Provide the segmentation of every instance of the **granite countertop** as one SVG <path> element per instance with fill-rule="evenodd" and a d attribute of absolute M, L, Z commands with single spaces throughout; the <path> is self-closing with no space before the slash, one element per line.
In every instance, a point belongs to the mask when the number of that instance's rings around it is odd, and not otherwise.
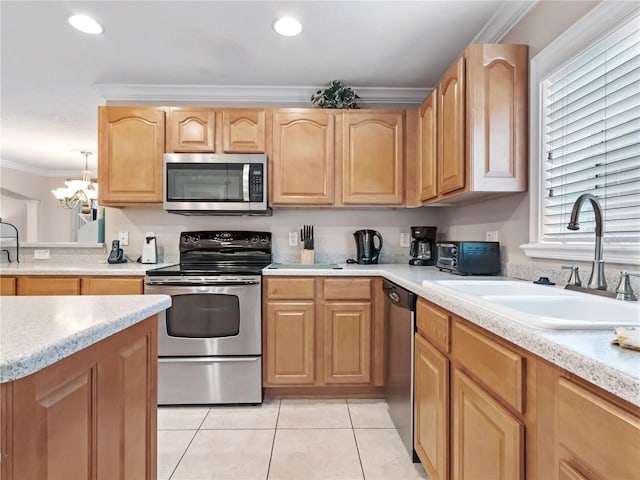
<path fill-rule="evenodd" d="M 464 295 L 435 283 L 436 280 L 507 279 L 506 277 L 463 277 L 440 271 L 433 267 L 422 267 L 398 264 L 361 265 L 341 264 L 342 270 L 326 269 L 264 269 L 263 276 L 304 275 L 333 276 L 381 276 L 509 341 L 514 344 L 640 407 L 640 352 L 622 348 L 611 344 L 613 330 L 553 330 L 532 327 L 490 309 L 485 306 L 467 302 Z"/>
<path fill-rule="evenodd" d="M 144 276 L 146 271 L 152 269 L 170 265 L 173 263 L 144 264 L 133 262 L 128 262 L 120 264 L 109 264 L 105 262 L 99 263 L 66 264 L 54 262 L 9 264 L 4 264 L 0 265 L 0 275 L 12 276 L 13 275 L 66 275 L 71 276 L 76 275 L 129 276 Z"/>
<path fill-rule="evenodd" d="M 147 318 L 171 306 L 171 298 L 166 295 L 119 295 L 117 296 L 46 296 L 2 297 L 0 301 L 0 384 L 24 377 Z"/>

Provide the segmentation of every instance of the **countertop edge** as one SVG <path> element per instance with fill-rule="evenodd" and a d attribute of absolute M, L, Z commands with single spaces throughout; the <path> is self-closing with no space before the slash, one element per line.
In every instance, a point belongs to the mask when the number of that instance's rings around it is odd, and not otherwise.
<path fill-rule="evenodd" d="M 38 371 L 83 349 L 94 344 L 170 307 L 172 299 L 166 295 L 146 295 L 145 297 L 154 302 L 143 307 L 135 307 L 130 312 L 120 315 L 109 322 L 91 326 L 74 333 L 54 343 L 46 345 L 39 349 L 17 358 L 7 360 L 0 365 L 0 384 L 20 379 Z"/>

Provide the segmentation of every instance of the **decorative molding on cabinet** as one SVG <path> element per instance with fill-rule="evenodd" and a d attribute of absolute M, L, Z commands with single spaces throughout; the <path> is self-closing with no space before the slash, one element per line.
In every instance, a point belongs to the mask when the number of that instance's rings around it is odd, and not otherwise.
<path fill-rule="evenodd" d="M 502 39 L 529 11 L 535 4 L 537 0 L 530 0 L 522 2 L 504 2 L 504 5 L 499 9 L 470 43 L 499 43 Z"/>
<path fill-rule="evenodd" d="M 222 85 L 166 85 L 144 84 L 95 84 L 94 89 L 109 102 L 118 101 L 153 102 L 218 102 L 226 104 L 250 104 L 254 106 L 293 104 L 297 106 L 311 107 L 310 95 L 323 87 L 305 86 L 244 86 Z M 361 98 L 360 103 L 367 106 L 380 105 L 391 106 L 400 105 L 419 106 L 430 92 L 431 88 L 396 88 L 374 87 L 353 87 Z"/>

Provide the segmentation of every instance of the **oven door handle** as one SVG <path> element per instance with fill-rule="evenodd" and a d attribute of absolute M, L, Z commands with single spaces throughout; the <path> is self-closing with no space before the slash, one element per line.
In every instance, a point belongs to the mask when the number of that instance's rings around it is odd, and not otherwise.
<path fill-rule="evenodd" d="M 228 286 L 239 286 L 258 285 L 261 283 L 258 281 L 222 281 L 218 282 L 214 281 L 206 281 L 202 282 L 194 281 L 147 281 L 145 285 L 156 286 L 221 286 L 219 287 Z"/>
<path fill-rule="evenodd" d="M 235 362 L 252 362 L 260 360 L 260 356 L 242 357 L 222 357 L 218 356 L 216 357 L 159 357 L 158 359 L 159 363 L 212 363 Z"/>

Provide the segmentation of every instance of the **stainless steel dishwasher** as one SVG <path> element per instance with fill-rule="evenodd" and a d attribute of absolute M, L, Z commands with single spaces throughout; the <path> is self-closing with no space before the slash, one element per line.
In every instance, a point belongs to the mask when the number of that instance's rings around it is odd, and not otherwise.
<path fill-rule="evenodd" d="M 413 369 L 416 295 L 394 283 L 384 279 L 383 288 L 385 299 L 385 396 L 393 423 L 406 449 L 414 462 L 420 461 L 414 451 L 413 420 Z"/>

